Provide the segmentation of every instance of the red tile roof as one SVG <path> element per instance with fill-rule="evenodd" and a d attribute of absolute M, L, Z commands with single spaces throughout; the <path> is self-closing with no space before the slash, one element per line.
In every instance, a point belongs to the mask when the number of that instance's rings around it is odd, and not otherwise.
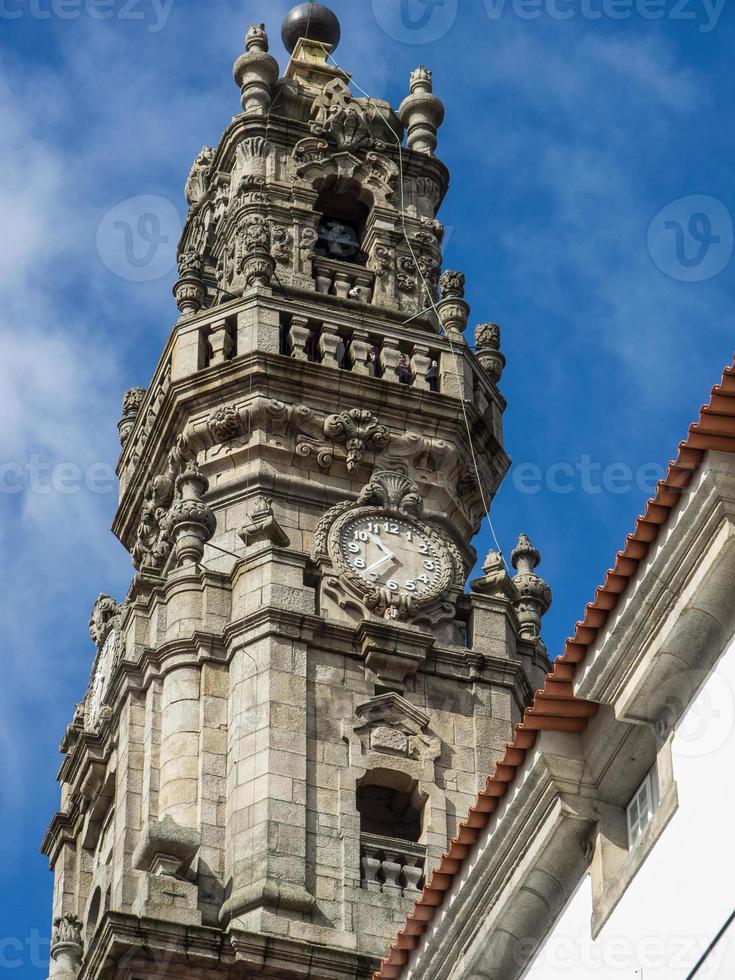
<path fill-rule="evenodd" d="M 584 618 L 576 624 L 574 635 L 566 641 L 563 655 L 557 659 L 543 689 L 537 693 L 522 722 L 516 726 L 514 738 L 485 784 L 431 876 L 378 971 L 374 975 L 374 980 L 397 980 L 452 884 L 477 840 L 508 790 L 540 731 L 584 732 L 598 705 L 574 697 L 573 683 L 576 667 L 584 658 L 617 605 L 680 498 L 700 466 L 708 450 L 735 453 L 735 367 L 734 363 L 724 370 L 721 383 L 713 388 L 709 404 L 701 408 L 699 420 L 690 426 L 686 440 L 680 443 L 677 459 L 670 463 L 666 474 L 616 559 L 614 567 L 608 571 L 592 602 L 587 605 Z"/>

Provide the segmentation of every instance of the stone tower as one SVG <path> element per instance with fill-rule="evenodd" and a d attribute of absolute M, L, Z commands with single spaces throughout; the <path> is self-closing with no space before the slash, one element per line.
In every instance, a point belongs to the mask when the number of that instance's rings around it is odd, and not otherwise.
<path fill-rule="evenodd" d="M 540 556 L 524 535 L 514 553 L 515 579 L 495 552 L 468 594 L 464 584 L 476 558 L 471 542 L 509 464 L 502 442 L 503 399 L 497 387 L 504 365 L 495 324 L 478 326 L 474 354 L 463 337 L 469 313 L 462 274 L 441 269 L 442 224 L 436 219 L 449 175 L 434 153 L 444 112 L 426 68 L 417 68 L 401 108 L 352 93 L 349 77 L 331 57 L 340 35 L 335 15 L 316 3 L 289 14 L 283 36 L 292 58 L 281 78 L 263 25 L 251 27 L 234 71 L 243 106 L 215 149 L 203 147 L 186 182 L 187 215 L 174 294 L 180 312 L 149 387 L 126 392 L 121 430 L 120 504 L 113 528 L 137 569 L 124 602 L 100 595 L 89 624 L 96 651 L 89 688 L 62 740 L 61 803 L 43 845 L 55 876 L 51 976 L 57 980 L 250 977 L 265 974 L 331 977 L 367 976 L 404 917 L 549 667 L 538 629 L 551 595 L 534 570 Z"/>

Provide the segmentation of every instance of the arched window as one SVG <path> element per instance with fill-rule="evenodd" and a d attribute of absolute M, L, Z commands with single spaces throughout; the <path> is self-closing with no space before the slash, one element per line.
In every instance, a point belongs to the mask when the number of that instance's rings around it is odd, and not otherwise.
<path fill-rule="evenodd" d="M 322 190 L 317 201 L 315 209 L 321 216 L 317 230 L 318 240 L 315 249 L 316 254 L 328 258 L 360 265 L 366 265 L 367 257 L 362 249 L 366 223 L 371 209 L 357 197 L 358 186 L 339 191 L 334 187 Z"/>
<path fill-rule="evenodd" d="M 361 832 L 382 837 L 388 837 L 418 843 L 422 832 L 421 821 L 421 811 L 417 809 L 409 793 L 393 788 L 376 785 L 366 785 L 359 788 L 357 794 L 357 806 L 360 817 Z"/>
<path fill-rule="evenodd" d="M 87 917 L 86 930 L 87 945 L 92 941 L 98 922 L 100 913 L 102 898 L 102 894 L 99 886 L 95 891 L 91 900 Z"/>

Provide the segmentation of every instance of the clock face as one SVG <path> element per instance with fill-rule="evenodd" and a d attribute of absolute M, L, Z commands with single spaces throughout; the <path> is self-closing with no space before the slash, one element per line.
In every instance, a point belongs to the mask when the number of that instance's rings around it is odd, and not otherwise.
<path fill-rule="evenodd" d="M 340 557 L 351 573 L 360 577 L 371 587 L 378 587 L 398 596 L 410 597 L 418 601 L 432 597 L 444 589 L 447 581 L 447 562 L 436 540 L 413 521 L 403 518 L 388 518 L 376 515 L 354 517 L 343 525 L 339 534 Z"/>

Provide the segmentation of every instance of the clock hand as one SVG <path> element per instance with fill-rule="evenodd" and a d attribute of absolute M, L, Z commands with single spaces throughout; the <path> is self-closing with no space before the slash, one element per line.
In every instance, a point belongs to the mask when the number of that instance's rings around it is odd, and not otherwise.
<path fill-rule="evenodd" d="M 391 560 L 395 560 L 395 556 L 391 554 L 386 554 L 380 559 L 372 565 L 365 569 L 365 573 L 373 572 L 382 565 Z"/>
<path fill-rule="evenodd" d="M 384 545 L 380 537 L 371 532 L 367 532 L 370 538 L 384 553 L 388 557 L 395 558 L 394 554 Z"/>

